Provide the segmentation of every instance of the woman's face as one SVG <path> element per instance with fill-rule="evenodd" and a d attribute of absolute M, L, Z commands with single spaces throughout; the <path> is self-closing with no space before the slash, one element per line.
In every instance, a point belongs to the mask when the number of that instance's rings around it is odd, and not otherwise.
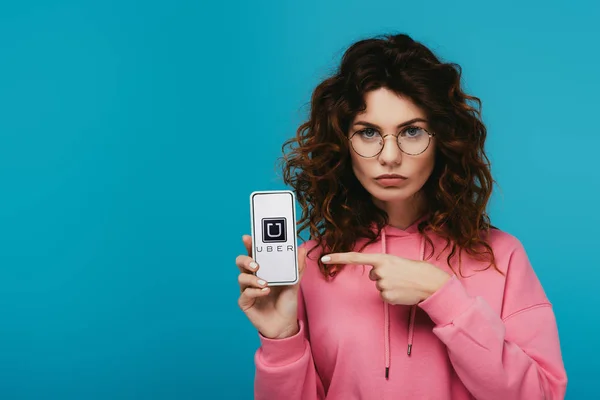
<path fill-rule="evenodd" d="M 413 102 L 385 88 L 381 88 L 365 94 L 366 110 L 355 117 L 348 134 L 351 139 L 350 151 L 353 170 L 355 175 L 362 185 L 373 197 L 375 203 L 383 207 L 393 204 L 406 205 L 420 196 L 415 196 L 422 188 L 433 171 L 435 156 L 435 142 L 424 129 L 429 130 L 425 115 Z M 414 155 L 410 155 L 400 150 L 397 139 L 399 135 L 403 149 Z M 379 154 L 370 158 L 362 157 L 375 154 L 381 147 L 382 142 L 384 147 Z M 385 178 L 387 173 L 398 177 Z M 363 156 L 359 155 L 358 150 Z"/>

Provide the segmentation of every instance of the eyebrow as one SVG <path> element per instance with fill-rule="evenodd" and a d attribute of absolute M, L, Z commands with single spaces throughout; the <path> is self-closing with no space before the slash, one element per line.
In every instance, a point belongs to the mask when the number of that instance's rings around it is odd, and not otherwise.
<path fill-rule="evenodd" d="M 409 120 L 397 125 L 397 128 L 399 128 L 412 124 L 416 122 L 422 122 L 427 123 L 427 120 L 422 118 L 415 118 L 410 120 Z M 352 125 L 360 125 L 380 130 L 382 130 L 382 128 L 375 124 L 364 121 L 357 121 Z"/>

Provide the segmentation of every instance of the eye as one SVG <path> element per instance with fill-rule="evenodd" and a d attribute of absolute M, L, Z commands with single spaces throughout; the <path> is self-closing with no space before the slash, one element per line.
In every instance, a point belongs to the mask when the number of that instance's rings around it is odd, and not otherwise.
<path fill-rule="evenodd" d="M 426 132 L 423 128 L 416 126 L 411 126 L 407 128 L 402 132 L 401 136 L 410 139 L 417 139 L 428 134 Z"/>
<path fill-rule="evenodd" d="M 358 132 L 363 138 L 368 139 L 373 139 L 380 135 L 379 134 L 375 129 L 371 128 L 366 128 Z"/>

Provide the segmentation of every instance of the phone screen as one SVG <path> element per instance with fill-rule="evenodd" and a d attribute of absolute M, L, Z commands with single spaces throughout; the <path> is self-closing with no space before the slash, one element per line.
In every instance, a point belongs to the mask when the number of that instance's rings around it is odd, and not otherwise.
<path fill-rule="evenodd" d="M 254 259 L 260 266 L 256 274 L 260 278 L 268 282 L 270 286 L 295 284 L 298 280 L 297 246 L 296 227 L 295 197 L 293 191 L 259 191 L 251 193 L 252 250 Z"/>

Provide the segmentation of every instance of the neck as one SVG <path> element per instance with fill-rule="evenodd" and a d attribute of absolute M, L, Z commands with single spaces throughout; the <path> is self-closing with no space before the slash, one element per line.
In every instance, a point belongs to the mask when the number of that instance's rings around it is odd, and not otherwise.
<path fill-rule="evenodd" d="M 387 213 L 389 221 L 389 225 L 404 230 L 410 226 L 425 214 L 425 200 L 423 197 L 421 191 L 416 194 L 411 198 L 395 202 L 384 202 L 377 199 L 373 199 L 375 205 L 382 209 Z"/>

